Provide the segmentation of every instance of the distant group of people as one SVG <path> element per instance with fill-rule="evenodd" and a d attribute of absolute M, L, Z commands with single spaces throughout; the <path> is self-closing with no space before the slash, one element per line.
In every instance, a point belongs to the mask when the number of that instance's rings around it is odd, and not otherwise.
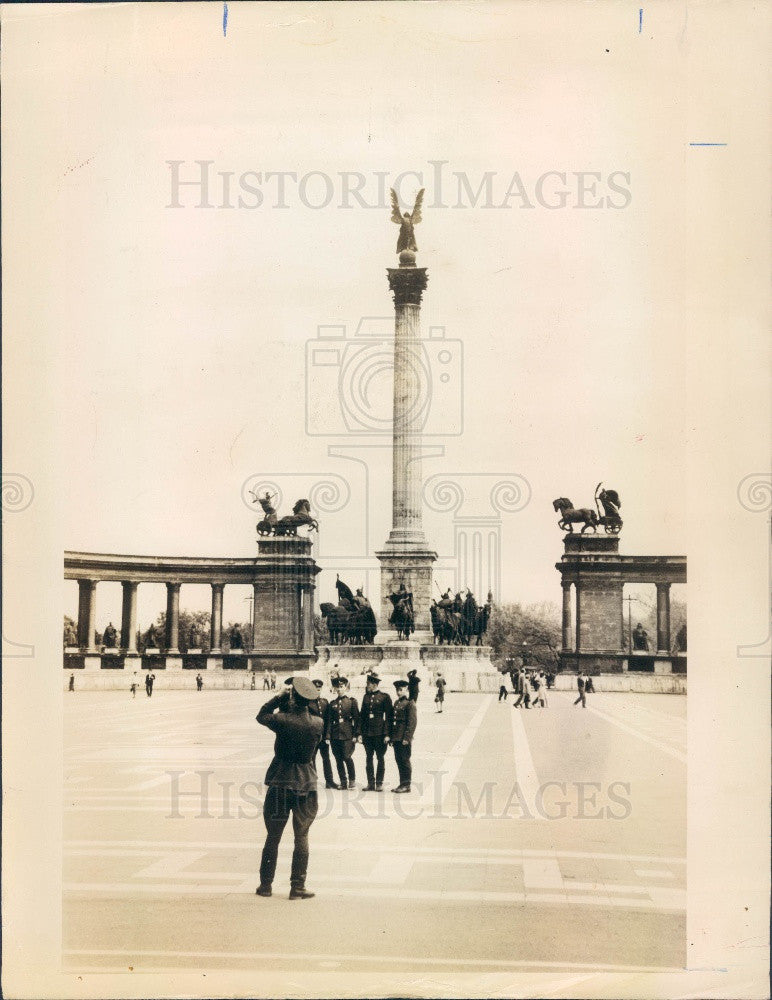
<path fill-rule="evenodd" d="M 517 697 L 513 704 L 515 708 L 523 707 L 527 709 L 537 706 L 546 707 L 547 703 L 546 692 L 554 687 L 555 676 L 553 672 L 542 669 L 520 667 L 519 671 L 514 669 L 510 674 L 513 692 Z M 577 674 L 577 684 L 578 696 L 573 704 L 586 707 L 586 694 L 595 693 L 592 677 L 580 670 Z M 499 690 L 499 701 L 506 700 L 509 693 L 503 678 Z"/>
<path fill-rule="evenodd" d="M 537 704 L 546 708 L 546 692 L 554 686 L 555 673 L 541 669 L 522 667 L 518 670 L 513 670 L 510 674 L 513 694 L 517 696 L 513 706 L 517 708 L 523 706 L 528 709 Z M 499 701 L 506 700 L 509 692 L 503 679 L 499 691 Z"/>
<path fill-rule="evenodd" d="M 265 672 L 263 676 L 263 690 L 276 690 L 277 676 L 275 671 L 272 669 Z"/>

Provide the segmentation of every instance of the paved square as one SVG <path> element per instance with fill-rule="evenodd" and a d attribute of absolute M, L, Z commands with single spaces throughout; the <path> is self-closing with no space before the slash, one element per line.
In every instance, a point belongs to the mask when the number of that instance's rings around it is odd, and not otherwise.
<path fill-rule="evenodd" d="M 272 899 L 254 896 L 263 838 L 262 781 L 272 754 L 273 735 L 255 722 L 263 691 L 194 691 L 157 691 L 153 694 L 78 692 L 66 695 L 63 944 L 66 970 L 270 969 L 307 969 L 429 972 L 678 969 L 685 965 L 686 697 L 597 693 L 583 711 L 568 693 L 550 692 L 547 709 L 518 710 L 490 695 L 449 694 L 442 715 L 422 691 L 414 754 L 414 785 L 411 795 L 394 796 L 387 790 L 398 783 L 392 752 L 388 751 L 385 793 L 320 789 L 320 814 L 312 829 L 308 886 L 318 895 L 311 901 L 288 902 L 291 823 L 284 834 Z M 356 748 L 357 783 L 364 779 L 364 751 Z"/>

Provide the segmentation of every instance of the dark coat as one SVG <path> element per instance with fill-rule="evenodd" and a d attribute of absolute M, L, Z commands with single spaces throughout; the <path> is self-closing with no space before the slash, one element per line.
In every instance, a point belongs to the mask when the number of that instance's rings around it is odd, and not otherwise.
<path fill-rule="evenodd" d="M 364 738 L 388 738 L 391 730 L 393 718 L 393 707 L 391 699 L 387 693 L 378 690 L 373 692 L 368 692 L 364 695 L 361 708 L 359 734 Z"/>
<path fill-rule="evenodd" d="M 391 730 L 391 737 L 392 742 L 407 740 L 412 741 L 417 725 L 417 710 L 414 702 L 402 695 L 393 705 L 393 718 Z"/>
<path fill-rule="evenodd" d="M 273 759 L 267 771 L 265 781 L 266 785 L 283 787 L 301 793 L 307 793 L 316 789 L 317 777 L 313 759 L 322 736 L 323 726 L 321 719 L 311 715 L 309 711 L 281 711 L 287 700 L 282 701 L 282 695 L 271 699 L 262 706 L 256 718 L 258 722 L 276 733 Z"/>
<path fill-rule="evenodd" d="M 332 740 L 355 740 L 359 734 L 359 712 L 356 700 L 349 696 L 343 695 L 330 702 L 328 707 L 324 738 Z"/>

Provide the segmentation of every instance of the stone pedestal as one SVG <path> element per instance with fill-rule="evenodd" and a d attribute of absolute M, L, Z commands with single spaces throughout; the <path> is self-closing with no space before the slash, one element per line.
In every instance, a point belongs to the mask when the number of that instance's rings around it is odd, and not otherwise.
<path fill-rule="evenodd" d="M 437 558 L 437 553 L 426 548 L 401 549 L 387 544 L 384 550 L 375 553 L 381 564 L 381 606 L 378 626 L 379 632 L 395 634 L 395 630 L 389 623 L 389 618 L 394 608 L 388 596 L 399 589 L 400 584 L 404 583 L 406 590 L 413 593 L 413 603 L 415 618 L 415 629 L 431 635 L 431 620 L 429 611 L 432 595 L 432 564 Z"/>
<path fill-rule="evenodd" d="M 313 628 L 313 595 L 315 587 L 315 576 L 320 571 L 311 554 L 311 539 L 304 537 L 266 537 L 258 541 L 259 553 L 255 563 L 253 638 L 252 656 L 256 669 L 293 670 L 308 670 L 311 663 L 316 661 Z"/>

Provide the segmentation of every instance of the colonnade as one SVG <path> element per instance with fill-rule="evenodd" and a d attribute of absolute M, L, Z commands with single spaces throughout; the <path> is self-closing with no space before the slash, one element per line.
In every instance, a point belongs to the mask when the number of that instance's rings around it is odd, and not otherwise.
<path fill-rule="evenodd" d="M 582 583 L 563 580 L 562 585 L 562 649 L 565 653 L 582 651 L 579 639 L 579 630 L 582 617 L 582 600 L 583 588 Z M 671 635 L 670 582 L 656 582 L 657 641 L 655 650 L 659 654 L 669 654 L 671 650 Z M 624 652 L 624 619 L 622 615 L 620 622 L 618 649 Z M 572 608 L 571 590 L 574 586 L 576 607 L 575 624 Z"/>
<path fill-rule="evenodd" d="M 77 635 L 79 649 L 83 652 L 94 653 L 98 652 L 95 644 L 97 579 L 78 578 L 79 593 Z M 137 637 L 138 620 L 137 616 L 139 580 L 122 580 L 122 607 L 119 652 L 126 654 L 138 654 Z M 166 625 L 164 649 L 168 655 L 179 655 L 179 626 L 181 581 L 166 581 Z M 211 595 L 210 654 L 219 654 L 222 650 L 222 625 L 224 582 L 211 582 Z M 257 597 L 257 583 L 254 587 Z"/>

